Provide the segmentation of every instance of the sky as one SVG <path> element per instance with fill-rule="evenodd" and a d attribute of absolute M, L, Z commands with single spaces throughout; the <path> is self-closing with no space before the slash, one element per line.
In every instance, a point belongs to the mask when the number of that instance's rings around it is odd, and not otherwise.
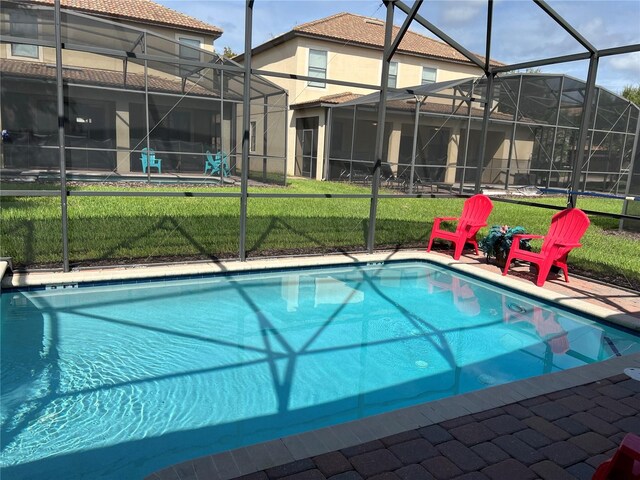
<path fill-rule="evenodd" d="M 491 54 L 493 59 L 509 64 L 585 51 L 583 47 L 530 0 L 494 0 Z M 635 0 L 547 0 L 547 4 L 562 16 L 593 45 L 599 49 L 631 44 L 640 44 L 640 0 Z M 357 14 L 384 19 L 386 10 L 380 0 L 255 0 L 253 12 L 253 47 L 290 30 L 297 25 L 345 11 Z M 485 54 L 487 2 L 483 0 L 425 0 L 418 12 L 466 48 L 476 53 Z M 244 0 L 155 0 L 161 4 L 222 28 L 225 32 L 215 43 L 216 50 L 221 53 L 226 45 L 238 54 L 244 51 Z M 640 85 L 640 51 L 630 54 L 601 58 L 596 83 L 618 94 L 627 85 Z M 541 67 L 542 72 L 564 73 L 585 80 L 587 75 L 588 60 Z M 401 25 L 406 16 L 396 8 L 394 19 L 395 25 Z M 419 33 L 434 36 L 414 22 L 410 28 Z M 412 0 L 404 0 L 407 5 L 413 5 Z"/>

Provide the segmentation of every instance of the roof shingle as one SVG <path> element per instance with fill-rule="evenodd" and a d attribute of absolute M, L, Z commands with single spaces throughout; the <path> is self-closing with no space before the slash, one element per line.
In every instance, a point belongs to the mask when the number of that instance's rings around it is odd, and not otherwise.
<path fill-rule="evenodd" d="M 126 82 L 124 72 L 92 68 L 74 68 L 63 68 L 63 81 L 68 82 L 75 82 L 81 84 L 98 85 L 124 87 L 126 83 L 126 88 L 144 91 L 144 75 L 130 72 L 126 74 Z M 7 59 L 0 59 L 0 72 L 7 77 L 29 78 L 54 80 L 56 73 L 55 65 L 49 65 L 36 62 Z M 182 83 L 178 80 L 173 80 L 153 75 L 148 75 L 148 87 L 150 91 L 183 94 Z M 191 83 L 186 86 L 186 91 L 193 95 L 216 97 L 220 95 L 201 86 Z"/>
<path fill-rule="evenodd" d="M 149 0 L 61 0 L 61 7 L 90 13 L 132 20 L 136 20 L 158 25 L 177 27 L 218 36 L 222 34 L 222 29 Z M 55 0 L 31 0 L 35 4 L 53 5 Z"/>
<path fill-rule="evenodd" d="M 332 105 L 339 105 L 362 97 L 363 95 L 346 92 L 324 96 L 317 99 L 311 100 L 290 105 L 291 109 L 298 109 Z M 464 104 L 441 103 L 429 102 L 423 102 L 420 108 L 420 112 L 428 112 L 438 114 L 465 116 L 469 114 L 468 107 Z M 391 100 L 386 103 L 389 110 L 398 110 L 415 111 L 415 100 Z M 499 112 L 493 112 L 490 118 L 508 120 L 512 119 L 512 114 L 506 114 Z M 477 108 L 471 107 L 471 117 L 482 117 L 484 110 L 481 108 Z"/>
<path fill-rule="evenodd" d="M 293 32 L 352 43 L 371 46 L 382 49 L 384 45 L 384 39 L 385 21 L 344 12 L 293 27 Z M 435 40 L 412 31 L 408 30 L 399 45 L 398 52 L 421 55 L 467 63 L 471 63 L 468 59 L 452 47 L 443 42 Z M 393 38 L 397 35 L 400 27 L 393 25 Z M 491 60 L 492 65 L 502 65 L 501 63 Z M 484 60 L 482 56 L 478 55 L 479 59 Z"/>

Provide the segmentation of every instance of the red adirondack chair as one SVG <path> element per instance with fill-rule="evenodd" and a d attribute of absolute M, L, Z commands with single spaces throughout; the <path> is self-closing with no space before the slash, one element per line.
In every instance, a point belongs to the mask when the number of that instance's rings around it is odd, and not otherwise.
<path fill-rule="evenodd" d="M 491 200 L 485 195 L 479 194 L 471 197 L 465 201 L 462 214 L 460 218 L 454 217 L 438 217 L 434 219 L 434 223 L 429 242 L 427 252 L 431 251 L 433 240 L 438 238 L 453 242 L 454 246 L 454 253 L 453 258 L 458 261 L 466 243 L 470 243 L 474 246 L 476 254 L 478 254 L 478 248 L 476 235 L 480 228 L 487 226 L 486 222 L 493 207 Z M 441 221 L 458 221 L 457 227 L 455 232 L 451 232 L 439 229 Z"/>
<path fill-rule="evenodd" d="M 606 461 L 599 466 L 593 475 L 592 480 L 606 480 L 613 479 L 636 480 L 640 479 L 640 437 L 632 433 L 628 433 L 623 439 L 620 445 L 612 458 Z"/>
<path fill-rule="evenodd" d="M 548 233 L 544 236 L 540 235 L 519 234 L 513 235 L 513 242 L 504 268 L 503 275 L 507 274 L 512 260 L 519 259 L 536 264 L 538 268 L 537 286 L 543 286 L 552 266 L 557 266 L 563 270 L 565 281 L 569 283 L 567 267 L 567 256 L 572 249 L 582 246 L 579 241 L 589 226 L 590 222 L 586 214 L 577 208 L 570 208 L 562 211 L 553 216 Z M 532 252 L 520 249 L 520 240 L 527 238 L 544 238 L 540 253 Z"/>

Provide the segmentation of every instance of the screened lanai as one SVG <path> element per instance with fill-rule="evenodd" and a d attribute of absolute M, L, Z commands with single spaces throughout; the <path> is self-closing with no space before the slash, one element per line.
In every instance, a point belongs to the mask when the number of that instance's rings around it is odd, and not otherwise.
<path fill-rule="evenodd" d="M 585 82 L 565 75 L 533 73 L 499 75 L 494 79 L 485 153 L 479 151 L 484 103 L 486 99 L 486 78 L 470 78 L 424 85 L 388 92 L 387 96 L 381 181 L 386 186 L 411 192 L 438 187 L 463 193 L 474 191 L 478 173 L 479 158 L 483 158 L 480 183 L 483 188 L 516 189 L 533 186 L 543 190 L 569 189 L 576 152 L 586 87 Z M 639 108 L 631 102 L 600 87 L 596 87 L 589 125 L 585 160 L 580 179 L 580 191 L 624 194 L 632 177 L 633 159 L 636 155 Z M 329 155 L 327 159 L 329 179 L 362 182 L 368 182 L 373 163 L 380 94 L 373 93 L 328 106 L 331 112 Z"/>
<path fill-rule="evenodd" d="M 57 102 L 57 74 L 61 73 L 64 116 L 64 169 L 67 174 L 91 173 L 91 178 L 110 181 L 138 179 L 146 176 L 147 181 L 162 181 L 166 175 L 179 175 L 184 182 L 229 182 L 223 178 L 240 176 L 244 84 L 242 67 L 195 42 L 179 41 L 154 31 L 141 29 L 124 21 L 112 21 L 70 10 L 60 10 L 61 60 L 56 59 L 54 7 L 30 2 L 3 0 L 0 16 L 3 56 L 0 60 L 1 90 L 1 129 L 7 132 L 2 151 L 2 167 L 6 173 L 61 171 Z M 284 130 L 286 125 L 287 96 L 285 91 L 255 74 L 250 81 L 251 155 L 249 178 L 283 184 L 286 175 Z M 207 169 L 207 161 L 223 158 L 229 167 L 229 171 Z M 144 159 L 152 166 L 143 170 Z M 153 154 L 159 167 L 153 166 Z"/>

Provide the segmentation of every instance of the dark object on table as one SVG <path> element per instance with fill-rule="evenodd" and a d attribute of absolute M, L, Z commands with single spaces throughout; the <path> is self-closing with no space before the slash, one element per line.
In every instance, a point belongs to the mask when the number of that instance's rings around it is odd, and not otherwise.
<path fill-rule="evenodd" d="M 494 263 L 500 267 L 504 267 L 507 257 L 512 245 L 514 235 L 527 233 L 522 226 L 510 227 L 507 225 L 495 225 L 490 228 L 489 234 L 480 241 L 478 247 L 486 254 L 488 262 L 492 257 L 495 258 Z M 520 242 L 520 249 L 531 251 L 531 248 L 529 239 L 522 239 Z"/>

